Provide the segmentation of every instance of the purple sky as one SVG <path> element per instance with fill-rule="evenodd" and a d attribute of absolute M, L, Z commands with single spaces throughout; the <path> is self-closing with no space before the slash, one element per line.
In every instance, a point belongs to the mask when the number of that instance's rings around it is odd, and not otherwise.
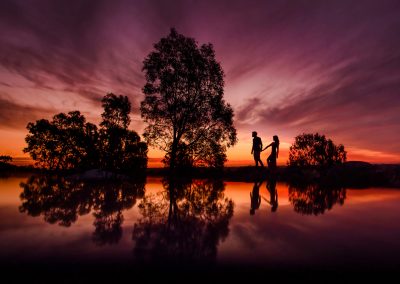
<path fill-rule="evenodd" d="M 319 132 L 346 146 L 350 160 L 365 160 L 375 162 L 400 162 L 400 1 L 207 1 L 105 1 L 1 0 L 0 5 L 0 154 L 22 155 L 27 123 L 43 117 L 48 118 L 60 111 L 81 110 L 91 122 L 98 122 L 101 111 L 101 99 L 107 92 L 128 95 L 133 105 L 132 128 L 141 133 L 144 127 L 138 109 L 143 96 L 141 90 L 145 78 L 141 71 L 143 58 L 152 50 L 152 44 L 168 34 L 171 27 L 187 36 L 193 37 L 200 43 L 212 42 L 226 75 L 225 98 L 235 109 L 235 124 L 238 130 L 239 144 L 227 153 L 230 160 L 250 160 L 251 130 L 257 130 L 265 143 L 269 142 L 274 134 L 280 135 L 283 155 L 279 163 L 285 164 L 285 152 L 297 134 L 305 132 Z M 149 157 L 159 157 L 163 154 L 151 149 Z"/>

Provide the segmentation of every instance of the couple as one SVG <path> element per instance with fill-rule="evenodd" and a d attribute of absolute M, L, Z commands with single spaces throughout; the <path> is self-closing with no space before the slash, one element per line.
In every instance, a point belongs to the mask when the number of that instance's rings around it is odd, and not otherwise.
<path fill-rule="evenodd" d="M 270 147 L 271 147 L 271 153 L 267 159 L 268 168 L 273 169 L 271 168 L 276 168 L 276 161 L 278 157 L 279 151 L 279 140 L 277 135 L 273 135 L 273 142 L 271 143 L 263 149 L 262 148 L 262 143 L 261 138 L 257 136 L 257 132 L 253 130 L 252 134 L 253 140 L 253 144 L 251 152 L 254 156 L 255 164 L 256 162 L 256 167 L 258 167 L 258 162 L 263 168 L 264 166 L 260 158 L 260 153 Z"/>

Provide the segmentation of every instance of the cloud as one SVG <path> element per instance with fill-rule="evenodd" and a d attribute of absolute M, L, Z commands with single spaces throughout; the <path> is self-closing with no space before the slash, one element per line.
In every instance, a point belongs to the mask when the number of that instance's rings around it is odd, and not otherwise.
<path fill-rule="evenodd" d="M 40 107 L 27 106 L 16 104 L 11 101 L 0 98 L 0 128 L 13 129 L 17 128 L 22 129 L 27 126 L 28 122 L 32 122 L 38 119 L 45 118 L 49 118 L 56 114 L 54 110 L 40 108 Z"/>
<path fill-rule="evenodd" d="M 384 57 L 379 57 L 374 60 L 362 59 L 348 63 L 341 68 L 333 71 L 323 82 L 298 96 L 292 94 L 287 96 L 295 99 L 278 106 L 267 106 L 258 110 L 254 120 L 263 123 L 269 122 L 279 129 L 291 130 L 295 135 L 302 132 L 323 132 L 336 136 L 345 143 L 378 150 L 392 151 L 399 153 L 398 144 L 400 129 L 400 105 L 398 101 L 398 91 L 400 87 L 400 68 L 400 54 L 395 58 L 392 53 L 390 62 Z M 249 114 L 248 108 L 256 108 L 261 99 L 253 98 L 250 105 L 247 101 L 239 109 L 239 113 Z M 388 72 L 388 68 L 399 71 L 395 73 Z M 246 120 L 246 116 L 238 116 L 238 119 Z"/>
<path fill-rule="evenodd" d="M 268 129 L 292 137 L 304 131 L 320 131 L 332 136 L 345 145 L 378 151 L 385 150 L 398 154 L 399 128 L 400 36 L 400 1 L 367 1 L 346 3 L 341 1 L 250 1 L 147 1 L 107 0 L 69 1 L 17 1 L 5 0 L 0 2 L 0 90 L 9 94 L 6 98 L 0 94 L 2 105 L 2 123 L 12 124 L 12 107 L 30 121 L 38 114 L 60 109 L 55 104 L 47 109 L 32 107 L 43 96 L 63 97 L 71 105 L 82 107 L 82 101 L 91 101 L 93 113 L 98 112 L 100 99 L 108 92 L 127 95 L 131 99 L 135 116 L 139 113 L 139 104 L 145 79 L 141 70 L 143 58 L 152 50 L 153 44 L 166 35 L 171 27 L 176 27 L 178 31 L 197 40 L 200 44 L 210 42 L 214 44 L 217 59 L 221 62 L 226 74 L 226 100 L 235 107 L 235 122 L 240 136 L 249 129 Z M 23 88 L 29 89 L 26 105 L 17 100 Z M 22 121 L 12 125 L 23 125 Z"/>

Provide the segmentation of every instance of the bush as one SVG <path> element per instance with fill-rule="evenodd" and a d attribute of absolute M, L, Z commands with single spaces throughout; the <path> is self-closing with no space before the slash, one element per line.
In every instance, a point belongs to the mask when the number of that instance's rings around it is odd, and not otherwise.
<path fill-rule="evenodd" d="M 299 167 L 310 166 L 331 166 L 335 164 L 340 164 L 346 162 L 346 152 L 343 144 L 335 145 L 331 139 L 327 139 L 325 135 L 313 134 L 304 134 L 299 135 L 295 138 L 295 142 L 293 144 L 290 148 L 289 155 L 289 160 L 288 162 L 289 166 L 295 166 Z"/>

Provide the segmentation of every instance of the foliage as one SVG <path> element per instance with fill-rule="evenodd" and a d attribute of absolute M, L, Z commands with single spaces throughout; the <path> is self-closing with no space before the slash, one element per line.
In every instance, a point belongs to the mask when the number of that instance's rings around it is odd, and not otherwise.
<path fill-rule="evenodd" d="M 29 153 L 38 166 L 52 170 L 82 168 L 89 167 L 93 160 L 89 158 L 96 155 L 95 145 L 97 141 L 97 128 L 94 124 L 86 123 L 85 117 L 78 111 L 74 111 L 67 114 L 61 113 L 54 116 L 52 122 L 45 119 L 38 120 L 34 123 L 28 123 L 27 128 L 29 132 L 25 139 L 28 145 L 24 150 L 25 153 Z"/>
<path fill-rule="evenodd" d="M 343 205 L 346 198 L 346 190 L 344 187 L 315 183 L 309 184 L 289 184 L 289 201 L 293 206 L 295 211 L 304 215 L 315 215 L 324 214 L 325 210 L 330 210 L 336 203 Z"/>
<path fill-rule="evenodd" d="M 102 100 L 102 105 L 104 109 L 102 116 L 103 120 L 100 124 L 100 149 L 102 165 L 103 168 L 111 170 L 122 170 L 126 171 L 130 170 L 145 169 L 147 166 L 147 144 L 140 141 L 139 135 L 134 131 L 128 129 L 130 122 L 129 114 L 131 110 L 131 104 L 126 96 L 117 96 L 109 92 Z"/>
<path fill-rule="evenodd" d="M 0 163 L 2 163 L 6 164 L 12 162 L 12 157 L 7 155 L 0 155 Z"/>
<path fill-rule="evenodd" d="M 226 148 L 232 146 L 237 142 L 236 131 L 233 125 L 233 109 L 223 100 L 224 74 L 222 68 L 215 58 L 215 53 L 211 44 L 204 44 L 199 47 L 194 39 L 186 37 L 178 33 L 175 29 L 171 29 L 170 34 L 154 45 L 154 50 L 145 58 L 143 67 L 146 77 L 146 83 L 143 89 L 145 97 L 141 104 L 141 111 L 142 117 L 148 124 L 144 132 L 144 138 L 150 144 L 166 152 L 164 162 L 172 168 L 184 165 L 197 166 L 201 165 L 217 167 L 222 167 L 226 159 Z"/>
<path fill-rule="evenodd" d="M 143 181 L 125 181 L 113 180 L 111 184 L 109 181 L 93 182 L 66 179 L 65 177 L 43 175 L 45 176 L 32 176 L 25 182 L 20 184 L 22 191 L 20 196 L 21 204 L 18 211 L 26 213 L 31 216 L 43 216 L 44 220 L 51 224 L 57 224 L 61 226 L 68 227 L 77 221 L 79 217 L 93 212 L 94 222 L 94 231 L 92 237 L 93 242 L 98 245 L 113 244 L 118 242 L 122 236 L 123 211 L 131 208 L 136 204 L 137 200 L 143 197 L 145 189 Z"/>
<path fill-rule="evenodd" d="M 327 139 L 324 135 L 320 135 L 317 133 L 315 134 L 303 134 L 296 136 L 294 144 L 290 147 L 289 156 L 289 160 L 288 164 L 291 166 L 297 166 L 301 167 L 306 166 L 331 166 L 335 164 L 340 164 L 346 161 L 346 153 L 343 144 L 335 145 L 331 139 Z"/>
<path fill-rule="evenodd" d="M 27 127 L 29 133 L 25 139 L 28 145 L 23 151 L 30 154 L 36 165 L 46 169 L 57 170 L 101 168 L 115 171 L 131 171 L 145 169 L 147 165 L 147 143 L 141 142 L 138 133 L 128 129 L 130 121 L 129 115 L 131 106 L 127 97 L 115 95 L 111 93 L 103 97 L 102 104 L 104 110 L 99 132 L 96 125 L 87 122 L 84 116 L 78 111 L 72 111 L 67 114 L 61 113 L 55 115 L 51 121 L 44 119 L 39 120 L 34 123 L 30 122 Z"/>
<path fill-rule="evenodd" d="M 141 260 L 183 261 L 186 265 L 188 261 L 203 261 L 207 262 L 215 260 L 219 243 L 229 235 L 229 222 L 233 214 L 234 205 L 233 201 L 225 196 L 224 192 L 225 186 L 222 180 L 196 180 L 180 181 L 172 179 L 163 180 L 164 191 L 154 194 L 146 194 L 138 205 L 139 211 L 142 217 L 138 219 L 134 226 L 133 233 L 133 238 L 135 242 L 134 255 Z"/>
<path fill-rule="evenodd" d="M 12 157 L 7 155 L 0 155 L 0 171 L 7 170 L 9 170 L 13 168 L 14 166 L 9 163 L 12 162 Z"/>

